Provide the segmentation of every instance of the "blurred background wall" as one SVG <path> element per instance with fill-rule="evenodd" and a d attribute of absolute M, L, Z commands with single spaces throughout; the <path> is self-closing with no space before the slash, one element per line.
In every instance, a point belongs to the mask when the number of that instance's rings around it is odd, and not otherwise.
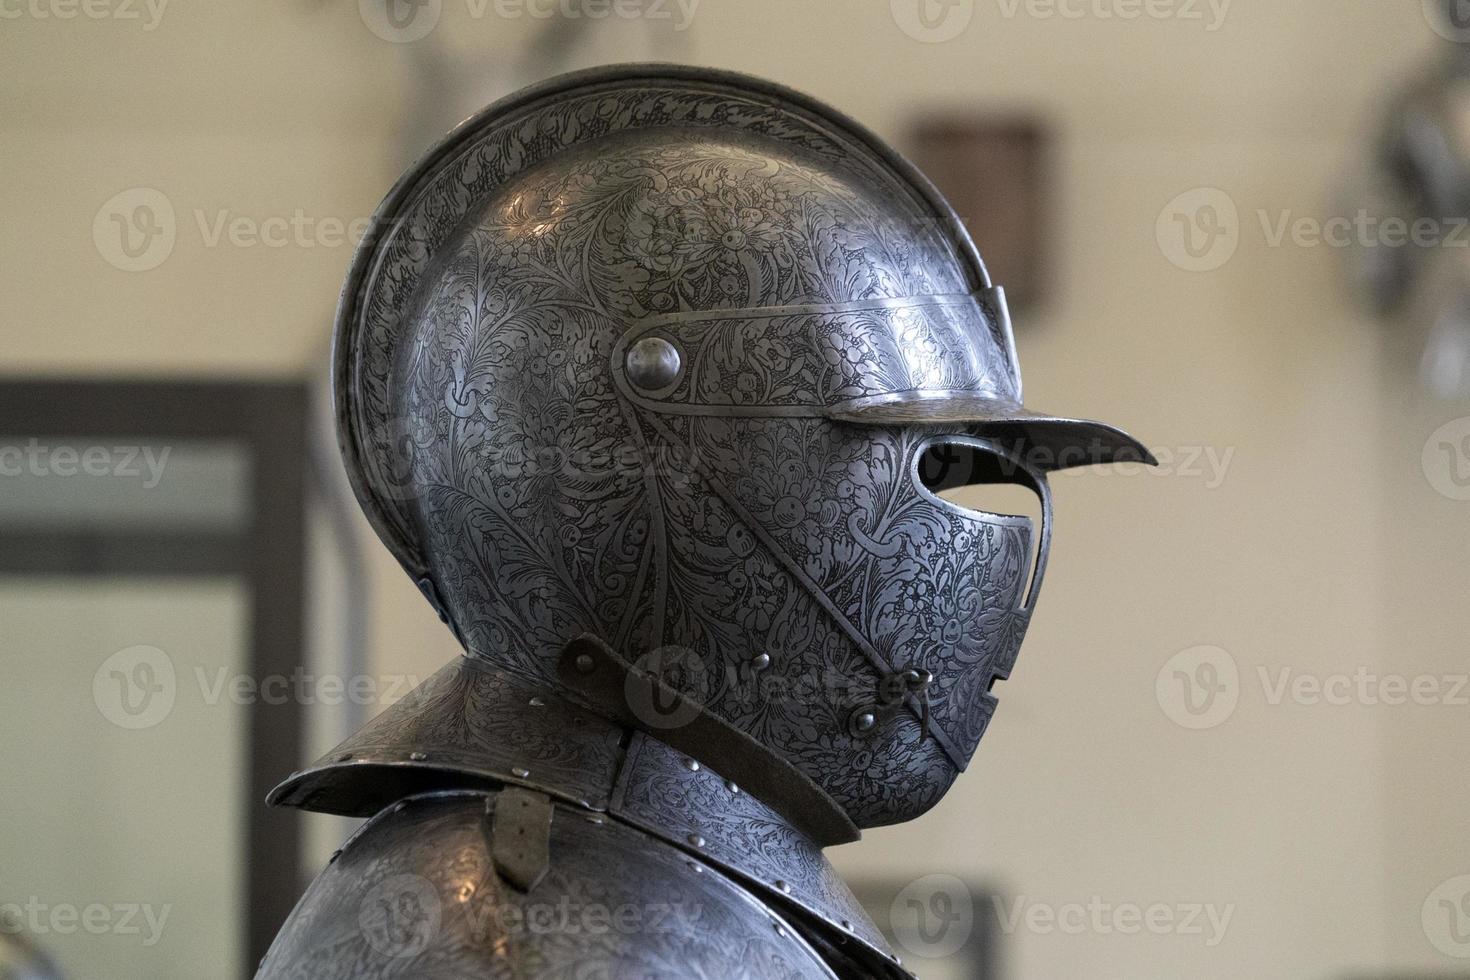
<path fill-rule="evenodd" d="M 1271 240 L 1281 216 L 1325 220 L 1389 88 L 1444 45 L 1417 0 L 1181 0 L 1134 19 L 1098 14 L 1130 6 L 959 0 L 927 27 L 901 1 L 670 0 L 668 20 L 602 21 L 557 53 L 567 67 L 653 57 L 741 69 L 808 90 L 903 145 L 916 114 L 938 108 L 1032 113 L 1052 126 L 1052 266 L 1045 300 L 1015 314 L 1029 403 L 1122 423 L 1162 452 L 1160 472 L 1104 472 L 1057 479 L 1057 542 L 1036 623 L 981 752 L 956 791 L 920 823 L 875 832 L 834 856 L 846 873 L 914 880 L 945 872 L 996 890 L 972 914 L 1000 919 L 1009 977 L 1302 978 L 1452 972 L 1470 946 L 1438 934 L 1436 888 L 1470 871 L 1464 751 L 1470 708 L 1445 695 L 1432 704 L 1312 700 L 1309 683 L 1342 675 L 1440 677 L 1466 671 L 1468 505 L 1439 492 L 1420 462 L 1432 432 L 1470 410 L 1419 393 L 1416 339 L 1362 316 L 1343 282 L 1339 249 Z M 367 217 L 418 146 L 485 101 L 538 75 L 525 49 L 544 23 L 446 0 L 430 40 L 384 41 L 357 2 L 137 3 L 138 19 L 57 16 L 66 4 L 6 2 L 0 33 L 0 282 L 6 374 L 287 378 L 321 374 L 352 224 Z M 427 675 L 458 652 L 412 584 L 372 541 L 357 560 L 369 586 L 368 660 L 374 673 Z M 118 257 L 93 225 L 143 201 L 174 230 L 165 257 Z M 1237 211 L 1220 251 L 1193 257 L 1169 234 L 1176 213 L 1197 224 L 1222 195 Z M 1072 929 L 1069 908 L 1167 907 L 1173 926 L 1130 930 L 1109 913 Z M 343 574 L 320 544 L 313 574 L 328 594 Z M 332 720 L 312 732 L 316 751 L 343 734 Z M 322 613 L 315 636 L 329 645 L 342 625 Z"/>

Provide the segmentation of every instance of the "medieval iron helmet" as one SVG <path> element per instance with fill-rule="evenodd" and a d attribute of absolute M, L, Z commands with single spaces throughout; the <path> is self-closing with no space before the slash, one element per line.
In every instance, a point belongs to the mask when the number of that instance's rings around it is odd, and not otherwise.
<path fill-rule="evenodd" d="M 669 66 L 624 66 L 565 76 L 507 99 L 466 122 L 401 180 L 382 206 L 349 276 L 339 313 L 335 359 L 341 438 L 354 486 L 375 528 L 475 656 L 640 727 L 741 780 L 764 779 L 775 803 L 816 795 L 834 802 L 851 829 L 909 820 L 936 802 L 967 763 L 996 706 L 990 686 L 1011 671 L 1044 570 L 1051 524 L 1046 472 L 1068 466 L 1151 458 L 1139 443 L 1110 426 L 1034 413 L 1025 408 L 1006 305 L 962 225 L 925 179 L 865 129 L 812 99 L 741 75 Z M 1017 482 L 1041 497 L 1042 522 L 961 507 L 937 495 L 936 484 Z M 775 768 L 741 758 L 754 743 L 775 757 Z M 957 454 L 967 460 L 963 472 L 930 472 Z"/>

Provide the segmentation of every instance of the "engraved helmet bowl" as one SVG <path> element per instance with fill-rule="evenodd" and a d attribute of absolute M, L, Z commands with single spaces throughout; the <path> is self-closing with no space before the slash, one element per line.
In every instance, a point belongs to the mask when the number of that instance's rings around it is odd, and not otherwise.
<path fill-rule="evenodd" d="M 1006 302 L 955 216 L 922 177 L 863 128 L 813 100 L 746 76 L 670 66 L 621 66 L 557 78 L 499 103 L 465 123 L 402 178 L 381 208 L 350 274 L 338 315 L 335 370 L 342 446 L 356 491 L 376 529 L 473 655 L 536 681 L 553 683 L 567 642 L 587 633 L 796 767 L 862 827 L 908 820 L 934 804 L 968 762 L 996 706 L 991 686 L 1012 668 L 1044 570 L 1050 531 L 1049 470 L 1150 457 L 1141 445 L 1115 428 L 1024 409 Z M 938 491 L 971 483 L 1020 483 L 1040 497 L 1041 521 L 960 507 Z"/>

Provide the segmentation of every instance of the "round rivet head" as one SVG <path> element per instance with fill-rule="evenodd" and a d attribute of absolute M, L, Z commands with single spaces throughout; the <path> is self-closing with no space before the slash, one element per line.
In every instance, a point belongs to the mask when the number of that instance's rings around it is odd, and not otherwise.
<path fill-rule="evenodd" d="M 738 794 L 740 791 L 739 786 L 732 780 L 726 780 L 725 786 L 728 791 L 733 794 Z"/>
<path fill-rule="evenodd" d="M 586 674 L 590 674 L 595 668 L 595 663 L 591 655 L 584 653 L 577 655 L 574 661 L 575 668 L 579 673 Z"/>
<path fill-rule="evenodd" d="M 689 844 L 697 848 L 703 848 L 706 843 L 705 839 L 699 834 L 691 834 L 686 838 Z"/>
<path fill-rule="evenodd" d="M 701 764 L 696 760 L 692 758 L 687 758 L 684 762 L 685 768 L 692 772 L 698 772 L 701 768 Z"/>
<path fill-rule="evenodd" d="M 857 716 L 854 724 L 858 731 L 865 732 L 870 731 L 876 726 L 876 716 L 870 712 L 865 712 Z"/>
<path fill-rule="evenodd" d="M 528 769 L 519 766 L 517 767 L 513 767 L 511 771 L 514 777 L 522 779 L 529 777 L 530 773 Z"/>
<path fill-rule="evenodd" d="M 776 888 L 784 894 L 789 894 L 791 889 L 789 884 L 784 880 L 778 880 L 774 883 Z"/>
<path fill-rule="evenodd" d="M 771 659 L 768 653 L 762 653 L 751 659 L 751 665 L 755 670 L 759 671 L 767 669 L 771 663 Z"/>
<path fill-rule="evenodd" d="M 408 756 L 411 761 L 419 762 L 424 761 L 428 758 L 426 754 L 422 752 L 413 752 Z"/>
<path fill-rule="evenodd" d="M 651 391 L 668 387 L 677 379 L 682 362 L 679 352 L 673 344 L 661 337 L 645 337 L 632 345 L 626 354 L 625 367 L 627 375 L 632 384 L 641 389 Z"/>
<path fill-rule="evenodd" d="M 528 702 L 531 707 L 541 707 L 545 706 L 545 702 L 543 698 L 539 696 L 533 696 Z"/>

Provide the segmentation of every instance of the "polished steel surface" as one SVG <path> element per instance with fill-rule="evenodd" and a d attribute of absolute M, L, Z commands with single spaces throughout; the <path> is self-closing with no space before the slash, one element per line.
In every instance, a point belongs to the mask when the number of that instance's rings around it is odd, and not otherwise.
<path fill-rule="evenodd" d="M 621 978 L 643 980 L 815 980 L 836 976 L 787 920 L 709 867 L 634 830 L 600 816 L 557 805 L 550 820 L 551 862 L 537 885 L 525 891 L 505 880 L 493 854 L 505 795 L 475 793 L 415 797 L 394 806 L 365 826 L 310 888 L 260 967 L 259 980 L 463 980 L 522 980 L 526 978 Z"/>
<path fill-rule="evenodd" d="M 1043 578 L 1052 527 L 1048 472 L 1150 455 L 1121 430 L 1026 408 L 1007 305 L 959 221 L 924 179 L 868 131 L 824 105 L 770 83 L 714 70 L 634 65 L 574 74 L 528 89 L 469 120 L 404 176 L 382 205 L 344 287 L 333 356 L 341 440 L 350 478 L 373 525 L 465 647 L 466 657 L 273 795 L 274 802 L 361 815 L 388 808 L 311 889 L 263 976 L 665 976 L 823 976 L 902 977 L 902 968 L 820 852 L 868 827 L 911 820 L 936 803 L 967 764 L 996 707 L 991 687 L 1011 672 Z M 363 945 L 360 900 L 386 877 L 427 880 L 419 905 L 476 901 L 504 909 L 541 894 L 605 894 L 644 900 L 690 889 L 705 906 L 693 927 L 610 945 L 590 936 L 466 935 L 438 921 L 413 954 L 413 970 Z M 978 482 L 1020 485 L 1037 495 L 1041 522 L 957 505 L 941 491 Z M 403 798 L 444 791 L 486 794 L 401 806 Z M 487 816 L 485 801 L 515 799 L 515 818 Z"/>
<path fill-rule="evenodd" d="M 390 194 L 343 297 L 337 350 L 344 447 L 365 506 L 410 572 L 426 581 L 469 651 L 530 678 L 552 680 L 556 654 L 571 637 L 590 632 L 634 661 L 670 645 L 690 651 L 682 691 L 804 772 L 864 827 L 909 820 L 934 804 L 967 763 L 994 709 L 991 685 L 1008 674 L 1030 614 L 1023 595 L 1036 538 L 1027 521 L 946 506 L 922 488 L 915 471 L 930 438 L 985 436 L 1016 482 L 1042 487 L 1046 470 L 1147 453 L 1111 427 L 1053 418 L 1024 410 L 1008 313 L 960 225 L 919 177 L 855 123 L 786 90 L 725 73 L 637 66 L 571 76 L 509 100 L 467 123 Z M 934 681 L 891 712 L 888 678 L 921 669 Z M 739 665 L 770 658 L 759 684 L 748 682 Z"/>
<path fill-rule="evenodd" d="M 624 730 L 587 711 L 562 702 L 551 685 L 533 686 L 475 658 L 464 657 L 449 665 L 306 770 L 293 775 L 270 795 L 274 804 L 354 816 L 373 816 L 403 798 L 430 790 L 516 787 L 543 794 L 568 805 L 624 822 L 721 870 L 831 943 L 853 941 L 852 958 L 878 966 L 894 959 L 893 952 L 816 844 L 784 815 L 707 765 L 695 763 L 656 740 Z M 699 849 L 690 844 L 691 835 L 705 840 Z"/>

